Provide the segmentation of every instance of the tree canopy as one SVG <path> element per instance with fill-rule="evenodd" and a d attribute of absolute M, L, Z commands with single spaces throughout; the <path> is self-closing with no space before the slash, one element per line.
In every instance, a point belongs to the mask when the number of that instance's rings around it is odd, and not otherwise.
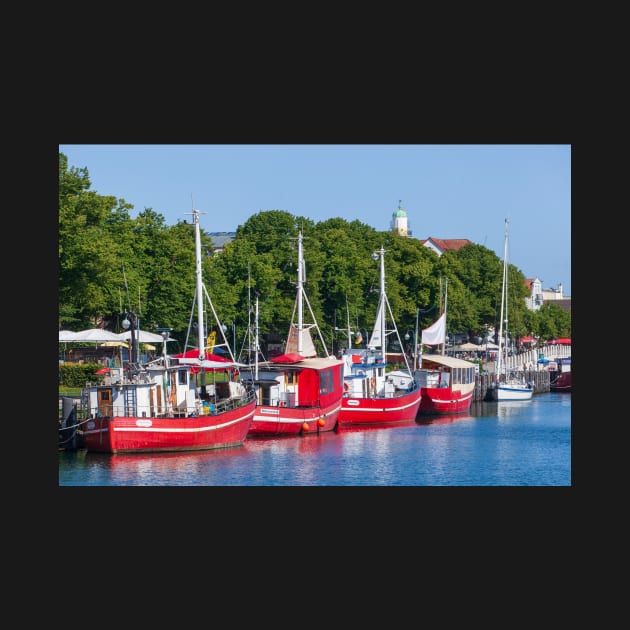
<path fill-rule="evenodd" d="M 259 297 L 259 334 L 276 333 L 286 338 L 295 302 L 297 274 L 297 236 L 302 231 L 306 275 L 304 289 L 327 344 L 344 343 L 348 319 L 352 329 L 371 332 L 378 302 L 381 264 L 371 256 L 383 246 L 385 252 L 386 291 L 400 334 L 428 327 L 440 316 L 447 296 L 447 324 L 449 333 L 463 333 L 471 338 L 485 337 L 490 329 L 498 330 L 502 269 L 502 259 L 482 245 L 471 244 L 439 256 L 416 239 L 402 237 L 392 232 L 381 232 L 357 220 L 351 222 L 339 217 L 319 222 L 273 208 L 253 214 L 235 230 L 236 237 L 216 256 L 211 238 L 202 228 L 203 278 L 220 320 L 241 333 L 251 324 L 254 295 Z M 171 336 L 184 341 L 191 319 L 195 289 L 195 259 L 194 226 L 183 220 L 169 227 L 162 215 L 147 207 L 131 218 L 133 206 L 116 197 L 99 195 L 92 191 L 87 168 L 70 167 L 64 154 L 59 153 L 59 328 L 77 329 L 102 325 L 119 333 L 122 313 L 131 309 L 139 316 L 141 329 L 172 328 Z M 509 333 L 512 338 L 533 334 L 544 339 L 571 335 L 571 314 L 549 302 L 536 312 L 528 310 L 524 299 L 528 294 L 522 272 L 510 263 L 508 271 Z"/>

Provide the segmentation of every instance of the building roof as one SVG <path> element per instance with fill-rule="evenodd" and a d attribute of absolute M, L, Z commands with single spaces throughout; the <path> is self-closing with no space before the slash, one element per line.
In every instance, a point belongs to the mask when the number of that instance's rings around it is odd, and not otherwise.
<path fill-rule="evenodd" d="M 211 237 L 214 248 L 222 248 L 228 243 L 232 241 L 236 237 L 236 232 L 210 232 L 207 234 Z"/>
<path fill-rule="evenodd" d="M 460 249 L 464 246 L 473 243 L 468 239 L 442 239 L 433 237 L 429 237 L 428 239 L 421 240 L 422 245 L 426 245 L 429 240 L 432 244 L 443 252 L 450 250 L 454 250 L 456 251 Z"/>
<path fill-rule="evenodd" d="M 571 312 L 571 298 L 561 298 L 563 299 L 551 300 L 545 301 L 546 303 L 553 304 L 558 306 L 567 312 Z"/>

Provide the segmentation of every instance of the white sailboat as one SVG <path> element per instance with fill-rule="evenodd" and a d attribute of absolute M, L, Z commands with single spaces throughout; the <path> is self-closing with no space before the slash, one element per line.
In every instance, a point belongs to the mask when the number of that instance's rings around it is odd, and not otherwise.
<path fill-rule="evenodd" d="M 507 293 L 508 283 L 508 219 L 505 218 L 505 231 L 502 288 L 501 300 L 499 334 L 496 371 L 497 380 L 495 388 L 491 390 L 491 398 L 497 401 L 530 400 L 533 395 L 533 386 L 522 377 L 507 369 L 507 345 L 504 338 L 503 327 L 505 321 L 505 332 L 507 336 L 508 322 L 508 297 Z"/>

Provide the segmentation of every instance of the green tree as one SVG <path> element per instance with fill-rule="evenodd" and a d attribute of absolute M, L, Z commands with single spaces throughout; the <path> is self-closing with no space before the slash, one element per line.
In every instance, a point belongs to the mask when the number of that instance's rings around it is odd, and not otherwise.
<path fill-rule="evenodd" d="M 439 256 L 416 239 L 403 238 L 391 232 L 380 232 L 357 220 L 350 222 L 338 217 L 319 222 L 281 210 L 267 210 L 252 214 L 236 231 L 236 238 L 216 257 L 209 235 L 201 228 L 204 282 L 220 320 L 244 332 L 252 325 L 254 297 L 259 296 L 259 323 L 261 336 L 273 332 L 285 337 L 295 306 L 297 271 L 297 235 L 304 233 L 305 293 L 327 342 L 346 345 L 346 322 L 350 319 L 351 329 L 371 332 L 377 308 L 380 280 L 380 263 L 371 258 L 382 246 L 385 250 L 386 292 L 400 333 L 414 329 L 417 317 L 419 330 L 432 324 L 441 313 L 444 287 L 448 279 L 448 332 L 467 333 L 470 337 L 484 336 L 490 327 L 498 331 L 503 261 L 493 252 L 475 243 Z M 131 308 L 140 318 L 141 327 L 152 331 L 157 327 L 172 327 L 172 336 L 184 342 L 190 324 L 197 319 L 193 311 L 196 288 L 194 226 L 184 221 L 167 227 L 163 216 L 146 207 L 135 220 L 129 215 L 134 206 L 112 196 L 101 196 L 92 190 L 87 168 L 68 167 L 66 155 L 59 153 L 59 317 L 62 327 L 73 329 L 103 325 L 118 331 L 121 313 Z M 526 309 L 527 290 L 521 270 L 509 264 L 509 333 L 516 338 L 532 332 L 543 339 L 571 335 L 571 314 L 548 302 L 537 313 Z"/>

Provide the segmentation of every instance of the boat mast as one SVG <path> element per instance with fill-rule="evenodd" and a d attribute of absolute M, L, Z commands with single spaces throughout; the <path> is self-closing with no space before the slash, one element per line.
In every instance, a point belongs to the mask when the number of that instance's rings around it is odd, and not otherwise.
<path fill-rule="evenodd" d="M 378 253 L 380 256 L 380 290 L 379 311 L 380 319 L 379 323 L 380 331 L 380 337 L 382 348 L 384 362 L 386 362 L 386 350 L 385 307 L 385 302 L 386 298 L 385 291 L 385 278 L 384 255 L 385 251 L 383 247 L 381 247 Z"/>
<path fill-rule="evenodd" d="M 445 278 L 444 304 L 444 308 L 443 312 L 444 318 L 444 326 L 447 330 L 447 313 L 448 291 L 448 278 Z M 446 355 L 445 346 L 445 341 L 442 345 L 442 356 Z"/>
<path fill-rule="evenodd" d="M 200 236 L 199 211 L 193 208 L 193 220 L 195 227 L 195 243 L 196 265 L 196 292 L 197 306 L 198 340 L 199 360 L 202 361 L 205 359 L 205 333 L 204 326 L 203 305 L 204 301 L 203 296 L 202 271 L 201 258 L 201 240 Z M 204 369 L 201 374 L 205 373 Z"/>
<path fill-rule="evenodd" d="M 414 371 L 419 368 L 418 357 L 418 341 L 419 311 L 418 307 L 416 313 L 416 318 L 414 336 L 414 356 L 413 367 Z"/>
<path fill-rule="evenodd" d="M 302 354 L 303 346 L 302 334 L 303 326 L 303 260 L 302 237 L 302 232 L 300 231 L 298 235 L 298 269 L 297 292 L 297 298 L 298 320 L 297 324 L 298 334 L 298 354 Z"/>
<path fill-rule="evenodd" d="M 352 332 L 350 326 L 349 308 L 347 294 L 346 295 L 346 300 L 347 322 L 347 328 L 348 348 L 348 352 L 349 354 L 352 348 Z"/>
<path fill-rule="evenodd" d="M 502 291 L 501 296 L 500 319 L 498 347 L 497 375 L 500 375 L 502 370 L 504 346 L 503 339 L 503 334 L 504 312 L 505 310 L 506 325 L 507 323 L 506 287 L 507 280 L 508 250 L 508 220 L 506 217 L 505 222 L 504 255 L 503 260 Z"/>
<path fill-rule="evenodd" d="M 202 273 L 201 242 L 199 216 L 201 212 L 195 209 L 193 200 L 192 214 L 195 231 L 196 280 L 197 321 L 198 327 L 198 356 L 200 363 L 205 359 L 205 332 L 203 307 L 204 303 Z M 200 368 L 200 389 L 204 395 L 206 391 L 206 371 L 204 367 Z"/>
<path fill-rule="evenodd" d="M 258 378 L 258 350 L 259 344 L 258 329 L 258 325 L 259 309 L 258 311 L 259 301 L 258 295 L 257 293 L 255 304 L 255 317 L 254 340 L 255 366 L 254 377 L 256 381 Z"/>

